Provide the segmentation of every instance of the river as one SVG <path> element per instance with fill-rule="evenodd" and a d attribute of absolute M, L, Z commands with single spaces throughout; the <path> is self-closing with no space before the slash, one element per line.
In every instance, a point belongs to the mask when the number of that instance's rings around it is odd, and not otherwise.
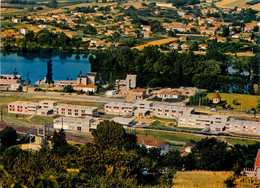
<path fill-rule="evenodd" d="M 47 71 L 47 65 L 48 57 L 34 57 L 33 54 L 22 55 L 18 55 L 15 53 L 8 54 L 1 52 L 0 55 L 1 56 L 0 60 L 0 74 L 13 74 L 14 69 L 17 69 L 19 75 L 22 75 L 23 80 L 26 80 L 26 75 L 29 70 L 29 77 L 31 81 L 31 85 L 34 85 L 36 81 L 40 79 L 43 80 L 46 75 Z M 75 80 L 79 72 L 82 71 L 83 75 L 91 71 L 91 66 L 89 62 L 87 57 L 83 57 L 82 55 L 70 55 L 66 56 L 62 56 L 54 56 L 51 58 L 53 63 L 53 80 L 66 80 L 69 75 L 70 80 L 71 79 Z"/>

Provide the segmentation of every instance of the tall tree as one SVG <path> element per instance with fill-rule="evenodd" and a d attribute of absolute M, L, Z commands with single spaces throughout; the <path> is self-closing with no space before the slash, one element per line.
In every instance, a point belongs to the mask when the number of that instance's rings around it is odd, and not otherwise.
<path fill-rule="evenodd" d="M 52 138 L 53 149 L 56 149 L 64 147 L 68 145 L 67 141 L 66 140 L 66 134 L 64 130 L 62 129 L 60 129 L 58 133 L 55 130 Z"/>
<path fill-rule="evenodd" d="M 17 142 L 17 134 L 15 130 L 11 127 L 8 126 L 4 128 L 0 133 L 0 152 L 4 151 L 7 148 L 11 146 L 16 144 Z"/>
<path fill-rule="evenodd" d="M 47 61 L 47 72 L 46 79 L 45 83 L 49 84 L 53 84 L 54 82 L 52 77 L 53 75 L 52 70 L 53 70 L 52 66 L 53 64 L 51 58 Z"/>

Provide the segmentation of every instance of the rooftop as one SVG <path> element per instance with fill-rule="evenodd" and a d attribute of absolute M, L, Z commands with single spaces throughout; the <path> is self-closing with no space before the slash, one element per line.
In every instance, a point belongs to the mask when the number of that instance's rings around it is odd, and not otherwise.
<path fill-rule="evenodd" d="M 137 138 L 137 143 L 140 145 L 147 146 L 160 147 L 165 145 L 169 143 L 167 142 L 166 141 L 153 138 L 145 136 L 142 136 L 138 135 Z"/>

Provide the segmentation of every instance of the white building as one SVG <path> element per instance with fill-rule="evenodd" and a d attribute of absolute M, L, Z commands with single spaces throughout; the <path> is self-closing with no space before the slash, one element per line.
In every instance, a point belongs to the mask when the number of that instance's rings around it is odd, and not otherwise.
<path fill-rule="evenodd" d="M 160 154 L 163 155 L 169 153 L 169 143 L 165 141 L 149 137 L 143 136 L 139 136 L 138 134 L 137 139 L 137 143 L 141 146 L 143 146 L 147 148 L 148 149 L 152 148 L 156 148 L 160 149 Z"/>
<path fill-rule="evenodd" d="M 20 34 L 25 35 L 28 33 L 28 29 L 26 28 L 21 28 L 20 30 Z"/>
<path fill-rule="evenodd" d="M 77 91 L 80 91 L 81 90 L 85 92 L 93 92 L 93 93 L 97 92 L 97 86 L 89 84 L 87 85 L 82 84 L 78 84 L 74 86 L 73 85 L 73 89 Z"/>

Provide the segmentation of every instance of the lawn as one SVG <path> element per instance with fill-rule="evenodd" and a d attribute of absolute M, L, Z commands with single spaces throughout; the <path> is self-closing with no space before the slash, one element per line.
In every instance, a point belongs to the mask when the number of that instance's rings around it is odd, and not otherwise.
<path fill-rule="evenodd" d="M 174 132 L 167 132 L 155 130 L 137 130 L 137 134 L 141 135 L 145 135 L 156 138 L 164 140 L 175 141 L 186 142 L 190 142 L 190 140 L 198 141 L 202 139 L 208 137 L 204 135 L 193 134 L 189 134 Z M 257 141 L 253 140 L 244 139 L 225 137 L 217 137 L 220 139 L 224 141 L 224 140 L 233 145 L 236 144 L 247 145 L 257 143 Z"/>
<path fill-rule="evenodd" d="M 11 103 L 9 102 L 20 101 L 30 101 L 35 102 L 33 101 L 38 101 L 38 99 L 34 98 L 28 97 L 17 95 L 1 95 L 0 98 L 0 104 Z"/>
<path fill-rule="evenodd" d="M 186 171 L 182 172 L 177 172 L 173 180 L 174 184 L 173 188 L 198 188 L 220 188 L 225 187 L 224 184 L 224 180 L 226 179 L 233 174 L 233 172 L 219 171 L 216 172 L 212 171 Z"/>
<path fill-rule="evenodd" d="M 221 93 L 220 92 L 221 100 L 223 101 L 227 101 L 227 104 L 230 104 L 234 109 L 232 110 L 237 111 L 241 111 L 241 106 L 242 105 L 242 111 L 245 111 L 254 108 L 256 108 L 257 104 L 258 104 L 257 99 L 260 97 L 258 96 L 253 95 L 239 94 Z M 215 94 L 216 93 L 210 93 L 207 95 L 210 100 L 212 100 L 212 99 Z M 241 104 L 241 105 L 234 105 L 232 102 L 234 101 L 232 100 L 237 100 L 239 104 L 240 102 Z M 222 109 L 222 107 L 217 107 L 218 109 Z"/>
<path fill-rule="evenodd" d="M 38 125 L 44 125 L 44 123 L 48 124 L 52 124 L 53 123 L 53 119 L 57 118 L 58 117 L 60 116 L 55 116 L 57 115 L 51 117 L 49 116 L 40 116 L 36 115 L 32 117 L 31 120 L 32 122 Z"/>

